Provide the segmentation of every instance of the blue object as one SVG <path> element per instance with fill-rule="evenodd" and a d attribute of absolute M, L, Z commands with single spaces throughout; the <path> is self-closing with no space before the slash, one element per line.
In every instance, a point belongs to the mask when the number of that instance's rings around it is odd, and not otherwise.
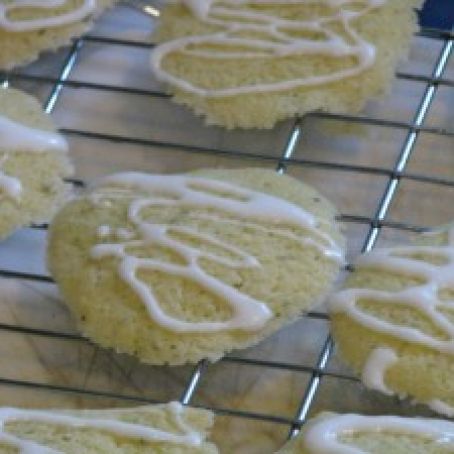
<path fill-rule="evenodd" d="M 454 30 L 454 0 L 426 0 L 426 1 L 420 14 L 420 23 L 422 27 L 442 29 L 450 31 Z"/>

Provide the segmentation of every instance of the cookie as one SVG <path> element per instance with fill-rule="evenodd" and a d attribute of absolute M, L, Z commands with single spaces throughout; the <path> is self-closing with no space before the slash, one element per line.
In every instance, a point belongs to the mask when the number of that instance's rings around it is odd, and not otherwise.
<path fill-rule="evenodd" d="M 43 112 L 37 100 L 22 92 L 12 89 L 0 89 L 0 238 L 4 238 L 17 228 L 33 222 L 48 221 L 56 209 L 66 198 L 69 186 L 64 183 L 63 178 L 72 175 L 72 168 L 67 155 L 67 144 L 64 138 L 58 134 L 49 116 Z"/>
<path fill-rule="evenodd" d="M 436 419 L 399 417 L 395 416 L 368 416 L 353 414 L 322 413 L 315 418 L 308 421 L 298 435 L 287 443 L 277 454 L 326 454 L 330 453 L 349 454 L 408 454 L 446 454 L 454 452 L 453 422 Z"/>
<path fill-rule="evenodd" d="M 55 50 L 60 47 L 69 44 L 73 38 L 82 35 L 92 26 L 94 19 L 105 9 L 114 4 L 114 0 L 28 0 L 21 3 L 9 0 L 0 0 L 0 69 L 9 70 L 17 66 L 24 65 L 36 60 L 41 52 L 45 50 Z"/>
<path fill-rule="evenodd" d="M 0 408 L 1 429 L 0 434 L 0 452 L 13 452 L 3 450 L 11 447 L 25 453 L 108 454 L 119 454 L 123 453 L 134 454 L 157 452 L 172 454 L 217 454 L 218 450 L 213 443 L 206 441 L 207 434 L 213 423 L 213 415 L 209 411 L 184 407 L 176 401 L 168 404 L 105 410 L 28 410 L 16 408 Z"/>
<path fill-rule="evenodd" d="M 451 380 L 454 369 L 454 227 L 449 227 L 436 234 L 422 236 L 426 244 L 373 250 L 358 260 L 344 290 L 332 296 L 329 303 L 334 338 L 337 343 L 341 357 L 359 374 L 367 387 L 391 395 L 395 394 L 402 398 L 409 397 L 415 401 L 429 405 L 433 410 L 448 416 L 454 416 L 454 385 Z"/>
<path fill-rule="evenodd" d="M 354 113 L 362 109 L 367 100 L 382 94 L 390 88 L 397 62 L 408 53 L 409 43 L 417 28 L 414 8 L 421 4 L 421 0 L 361 0 L 357 2 L 322 0 L 309 0 L 296 2 L 291 0 L 183 0 L 170 4 L 163 10 L 155 37 L 157 44 L 152 53 L 151 66 L 157 79 L 168 86 L 176 102 L 191 107 L 197 114 L 205 116 L 207 123 L 233 128 L 271 128 L 277 121 L 319 109 L 337 113 Z"/>
<path fill-rule="evenodd" d="M 284 325 L 293 321 L 325 296 L 338 274 L 342 261 L 343 241 L 334 222 L 335 209 L 314 190 L 294 179 L 266 169 L 243 169 L 239 170 L 205 170 L 183 175 L 155 175 L 136 173 L 119 174 L 101 179 L 85 196 L 71 202 L 57 214 L 50 228 L 48 255 L 48 264 L 66 303 L 74 314 L 82 333 L 100 345 L 131 354 L 150 364 L 181 364 L 207 358 L 214 361 L 233 349 L 246 347 L 255 344 Z"/>

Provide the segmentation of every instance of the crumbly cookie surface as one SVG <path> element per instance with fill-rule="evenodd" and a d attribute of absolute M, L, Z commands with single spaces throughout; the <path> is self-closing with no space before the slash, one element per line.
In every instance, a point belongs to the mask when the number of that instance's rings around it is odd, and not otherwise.
<path fill-rule="evenodd" d="M 11 144 L 6 144 L 6 138 L 2 140 L 0 136 L 0 238 L 5 237 L 17 228 L 33 222 L 41 222 L 48 221 L 56 210 L 65 200 L 69 191 L 69 186 L 62 180 L 72 174 L 72 167 L 66 151 L 44 150 L 38 152 L 28 150 L 28 146 L 24 145 L 22 149 L 11 151 Z M 50 133 L 56 133 L 56 129 L 48 115 L 44 113 L 36 99 L 20 91 L 13 89 L 0 89 L 0 119 L 12 120 L 18 127 L 23 126 Z M 21 190 L 17 197 L 7 191 L 8 180 L 21 185 Z"/>
<path fill-rule="evenodd" d="M 200 2 L 193 0 L 169 5 L 163 10 L 155 37 L 159 44 L 152 54 L 152 67 L 156 76 L 167 84 L 177 103 L 184 104 L 205 117 L 207 123 L 233 128 L 271 128 L 277 121 L 318 109 L 334 112 L 353 113 L 362 109 L 367 101 L 386 92 L 392 83 L 397 62 L 406 55 L 412 35 L 416 30 L 415 8 L 422 3 L 418 0 L 398 0 L 379 2 L 363 0 L 352 6 L 352 2 L 285 2 L 220 1 Z"/>
<path fill-rule="evenodd" d="M 435 419 L 402 417 L 396 416 L 369 416 L 354 414 L 321 413 L 307 422 L 300 433 L 275 454 L 322 454 L 330 452 L 336 452 L 360 454 L 403 454 L 411 452 L 417 454 L 447 454 L 453 452 L 453 442 L 450 435 L 454 427 L 452 422 Z"/>
<path fill-rule="evenodd" d="M 396 394 L 402 398 L 407 397 L 430 406 L 435 411 L 451 417 L 454 413 L 454 388 L 450 379 L 454 369 L 454 320 L 452 306 L 454 298 L 454 249 L 452 227 L 431 236 L 423 236 L 424 244 L 375 250 L 359 259 L 354 271 L 348 280 L 345 289 L 330 297 L 330 307 L 333 333 L 341 356 L 361 377 L 366 386 L 389 395 Z"/>
<path fill-rule="evenodd" d="M 145 362 L 156 364 L 181 364 L 206 358 L 217 360 L 230 350 L 253 345 L 282 326 L 296 319 L 325 296 L 339 272 L 343 241 L 334 222 L 335 209 L 314 190 L 289 177 L 264 169 L 206 170 L 180 176 L 154 177 L 160 186 L 154 188 L 153 196 L 142 186 L 104 182 L 85 196 L 72 202 L 60 211 L 51 226 L 48 256 L 49 267 L 60 288 L 64 299 L 74 314 L 83 333 L 101 345 L 135 355 Z M 307 212 L 317 226 L 311 230 L 279 219 L 279 213 L 289 208 L 296 217 Z M 178 193 L 181 181 L 190 189 Z M 271 200 L 272 204 L 267 211 L 263 204 Z M 150 176 L 138 174 L 146 182 Z"/>
<path fill-rule="evenodd" d="M 7 454 L 17 452 L 17 448 L 25 449 L 29 452 L 54 452 L 70 454 L 84 453 L 89 454 L 137 454 L 144 453 L 189 454 L 218 454 L 217 447 L 206 439 L 213 424 L 213 416 L 212 412 L 182 406 L 175 402 L 167 404 L 142 406 L 134 408 L 97 410 L 28 410 L 12 408 L 0 408 L 0 418 L 4 424 L 0 437 L 0 453 Z"/>
<path fill-rule="evenodd" d="M 22 66 L 32 62 L 38 58 L 40 53 L 47 50 L 53 51 L 63 46 L 70 44 L 72 39 L 80 36 L 92 27 L 94 19 L 106 9 L 114 5 L 115 0 L 96 0 L 95 10 L 82 19 L 74 22 L 61 25 L 21 31 L 13 31 L 5 29 L 0 25 L 0 65 L 1 70 L 10 70 L 18 66 Z M 46 8 L 44 15 L 42 9 L 32 8 L 24 8 L 11 11 L 11 19 L 24 20 L 57 17 L 80 8 L 86 0 L 69 0 L 64 2 L 62 6 L 57 8 Z M 9 4 L 11 0 L 0 0 L 0 6 Z"/>

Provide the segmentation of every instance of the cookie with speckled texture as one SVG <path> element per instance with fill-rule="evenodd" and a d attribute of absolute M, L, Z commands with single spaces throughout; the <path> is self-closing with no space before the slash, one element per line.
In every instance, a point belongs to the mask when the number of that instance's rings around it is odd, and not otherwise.
<path fill-rule="evenodd" d="M 213 414 L 206 410 L 183 407 L 180 417 L 182 422 L 191 430 L 199 434 L 202 440 L 199 446 L 193 446 L 163 441 L 147 441 L 130 437 L 121 436 L 108 431 L 88 427 L 84 428 L 77 428 L 62 424 L 60 425 L 35 421 L 33 419 L 12 421 L 6 423 L 5 428 L 8 433 L 21 439 L 34 442 L 51 449 L 68 454 L 139 454 L 143 453 L 188 454 L 217 454 L 218 450 L 215 445 L 206 440 L 209 431 L 213 423 Z M 182 428 L 168 404 L 143 406 L 134 408 L 95 410 L 42 410 L 53 415 L 66 415 L 74 417 L 111 420 L 140 425 L 145 428 L 152 428 L 171 434 L 182 435 Z M 15 448 L 9 447 L 0 441 L 0 454 L 13 454 L 17 452 Z"/>
<path fill-rule="evenodd" d="M 385 430 L 381 431 L 364 430 L 343 435 L 338 439 L 345 447 L 345 449 L 358 450 L 362 453 L 367 454 L 405 454 L 409 453 L 416 454 L 452 454 L 453 450 L 452 444 L 442 443 L 425 438 L 422 432 L 417 435 L 404 434 Z M 298 435 L 285 444 L 286 445 L 275 454 L 319 454 L 320 452 L 309 449 L 305 443 L 306 436 L 308 432 L 319 424 L 337 417 L 342 416 L 334 413 L 322 413 L 307 421 Z M 454 424 L 447 421 L 440 421 L 443 425 L 444 429 L 454 430 Z M 413 418 L 401 418 L 407 422 L 411 422 Z M 438 420 L 430 420 L 436 424 Z"/>
<path fill-rule="evenodd" d="M 113 231 L 132 227 L 127 214 L 132 199 L 147 198 L 147 193 L 137 188 L 122 188 L 102 187 L 70 203 L 59 212 L 50 227 L 48 258 L 49 269 L 58 284 L 64 300 L 72 311 L 82 332 L 100 345 L 131 354 L 148 363 L 172 365 L 195 362 L 203 358 L 217 360 L 227 352 L 255 344 L 276 330 L 293 321 L 324 298 L 339 273 L 340 263 L 328 257 L 319 249 L 303 243 L 299 238 L 315 238 L 313 232 L 303 230 L 300 226 L 268 225 L 262 220 L 251 218 L 233 218 L 223 222 L 212 218 L 199 207 L 190 208 L 168 206 L 157 209 L 148 208 L 141 216 L 146 216 L 148 222 L 158 225 L 164 222 L 176 226 L 190 226 L 242 250 L 256 258 L 261 266 L 249 268 L 237 269 L 203 258 L 198 261 L 204 271 L 243 294 L 265 303 L 272 312 L 271 318 L 258 330 L 229 329 L 216 332 L 174 332 L 155 322 L 147 311 L 142 299 L 118 274 L 119 259 L 114 257 L 91 258 L 92 248 L 101 241 L 98 234 L 100 226 L 108 226 Z M 316 191 L 295 179 L 264 169 L 221 170 L 200 170 L 187 175 L 232 184 L 239 189 L 243 188 L 266 193 L 293 204 L 312 214 L 320 222 L 316 232 L 323 232 L 342 249 L 343 241 L 334 219 L 336 212 L 333 206 Z M 148 271 L 144 269 L 138 272 L 139 280 L 152 290 L 165 313 L 180 320 L 192 322 L 212 322 L 228 320 L 232 315 L 232 309 L 223 299 L 190 280 L 160 271 Z M 145 244 L 130 251 L 137 257 L 155 257 L 173 264 L 182 264 L 182 257 L 166 248 Z M 228 257 L 228 252 L 193 236 L 179 234 L 178 240 L 187 245 Z M 237 196 L 217 193 L 216 197 L 227 198 Z M 116 238 L 107 236 L 102 242 L 111 243 Z M 92 200 L 100 197 L 105 202 L 97 204 Z M 295 237 L 287 236 L 290 227 Z"/>
<path fill-rule="evenodd" d="M 0 170 L 4 175 L 16 178 L 22 183 L 22 193 L 19 201 L 2 195 L 0 188 L 0 238 L 5 237 L 17 228 L 33 222 L 43 222 L 49 220 L 58 206 L 62 204 L 68 195 L 69 187 L 62 179 L 72 174 L 72 166 L 68 158 L 67 153 L 51 151 L 37 152 L 17 151 L 11 152 L 3 146 L 0 137 Z M 36 99 L 24 93 L 14 89 L 0 89 L 0 115 L 26 126 L 47 131 L 55 132 L 56 129 L 50 117 L 42 111 L 41 107 Z"/>
<path fill-rule="evenodd" d="M 19 32 L 6 30 L 0 26 L 0 69 L 7 70 L 30 63 L 38 58 L 39 54 L 46 50 L 55 50 L 63 46 L 70 44 L 72 39 L 81 35 L 90 29 L 93 24 L 93 20 L 98 16 L 107 8 L 114 4 L 116 0 L 96 0 L 96 8 L 94 12 L 83 20 L 55 27 L 48 27 L 40 29 Z M 81 5 L 84 0 L 67 0 L 61 7 L 55 8 L 46 8 L 45 13 L 45 17 L 52 17 L 64 14 L 73 10 Z M 22 8 L 24 9 L 12 11 L 8 18 L 19 20 L 43 18 L 43 12 L 35 8 Z M 0 3 L 8 4 L 10 0 L 0 0 Z"/>
<path fill-rule="evenodd" d="M 358 74 L 333 82 L 276 91 L 237 94 L 220 97 L 205 97 L 183 89 L 170 82 L 169 89 L 175 102 L 189 106 L 199 115 L 204 116 L 208 124 L 220 125 L 229 128 L 271 128 L 277 121 L 316 110 L 321 110 L 338 113 L 355 113 L 361 110 L 367 101 L 388 91 L 394 78 L 396 65 L 408 52 L 411 39 L 417 28 L 415 9 L 422 5 L 420 0 L 390 0 L 380 7 L 353 21 L 354 32 L 376 47 L 376 59 L 372 66 Z M 188 45 L 188 53 L 173 51 L 163 58 L 162 67 L 170 74 L 204 90 L 215 90 L 275 83 L 330 74 L 349 68 L 356 64 L 355 57 L 336 57 L 311 53 L 258 57 L 251 56 L 245 60 L 233 57 L 236 51 L 258 52 L 264 44 L 280 42 L 278 38 L 269 36 L 255 30 L 231 32 L 234 38 L 250 38 L 262 40 L 256 49 L 234 44 Z M 285 24 L 277 29 L 284 35 L 317 41 L 325 39 L 318 32 L 298 31 L 295 27 L 295 22 L 322 17 L 336 17 L 336 11 L 325 2 L 291 2 L 285 4 L 234 2 L 235 15 L 240 9 L 246 13 L 253 11 L 292 22 L 287 29 Z M 225 26 L 204 23 L 193 15 L 181 2 L 169 4 L 162 12 L 155 39 L 158 43 L 168 43 L 177 38 L 199 35 L 204 36 L 224 31 Z M 231 53 L 231 57 L 219 57 L 196 55 L 197 50 L 215 49 L 222 53 Z M 348 42 L 352 38 L 335 21 L 329 26 Z M 229 2 L 214 1 L 213 6 L 229 7 Z M 212 16 L 215 20 L 223 17 L 220 13 Z"/>
<path fill-rule="evenodd" d="M 330 298 L 331 328 L 341 357 L 357 374 L 362 376 L 367 385 L 388 394 L 396 394 L 402 398 L 407 396 L 420 403 L 428 404 L 433 410 L 448 415 L 452 415 L 454 406 L 454 385 L 451 378 L 454 373 L 454 355 L 447 349 L 451 339 L 447 331 L 454 329 L 454 283 L 440 289 L 436 283 L 436 304 L 433 310 L 426 310 L 420 307 L 425 291 L 416 298 L 417 304 L 407 302 L 405 295 L 413 299 L 411 293 L 430 283 L 420 270 L 429 269 L 437 275 L 446 274 L 443 270 L 450 262 L 445 250 L 454 252 L 454 245 L 448 245 L 448 232 L 441 230 L 437 234 L 423 235 L 414 246 L 423 246 L 415 250 L 395 247 L 389 249 L 391 260 L 408 259 L 410 265 L 399 270 L 387 269 L 380 263 L 380 258 L 375 259 L 375 251 L 364 256 L 370 259 L 362 265 L 361 260 L 347 281 L 344 290 Z M 357 299 L 355 306 L 365 316 L 386 324 L 386 331 L 369 326 L 338 305 L 340 297 L 351 289 L 371 290 L 382 292 L 369 296 L 365 295 Z M 365 379 L 365 370 L 377 370 L 379 351 L 390 357 L 389 363 L 383 362 L 383 381 L 379 387 Z M 435 324 L 432 316 L 441 318 L 441 324 Z M 418 340 L 410 340 L 415 334 Z"/>

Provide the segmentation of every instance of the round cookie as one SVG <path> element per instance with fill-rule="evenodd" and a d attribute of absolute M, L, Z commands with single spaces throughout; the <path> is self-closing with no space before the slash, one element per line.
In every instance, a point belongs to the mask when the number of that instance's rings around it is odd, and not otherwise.
<path fill-rule="evenodd" d="M 67 155 L 67 145 L 64 139 L 58 134 L 49 116 L 43 112 L 36 99 L 22 92 L 12 89 L 0 89 L 0 238 L 4 238 L 17 228 L 31 223 L 48 221 L 56 209 L 65 200 L 69 187 L 62 179 L 72 174 L 72 168 Z"/>
<path fill-rule="evenodd" d="M 53 0 L 49 1 L 39 0 L 31 0 L 20 6 L 16 5 L 10 6 L 16 2 L 9 0 L 0 0 L 0 53 L 0 70 L 9 70 L 17 66 L 24 65 L 36 60 L 41 52 L 45 50 L 55 50 L 62 46 L 68 45 L 74 37 L 78 37 L 91 28 L 94 19 L 106 9 L 114 4 L 116 0 Z"/>
<path fill-rule="evenodd" d="M 164 7 L 155 37 L 158 44 L 152 52 L 151 67 L 157 79 L 167 84 L 175 102 L 191 107 L 197 114 L 205 116 L 207 123 L 233 128 L 271 128 L 279 120 L 321 109 L 331 112 L 354 113 L 362 109 L 366 101 L 387 91 L 393 79 L 397 62 L 407 54 L 410 41 L 417 28 L 415 9 L 421 5 L 421 0 L 362 0 L 358 2 L 335 2 L 328 0 L 314 1 L 268 0 L 181 0 Z M 382 24 L 387 24 L 385 34 Z"/>
<path fill-rule="evenodd" d="M 330 453 L 343 454 L 408 454 L 448 454 L 454 452 L 454 422 L 435 419 L 399 417 L 395 416 L 367 416 L 352 414 L 322 413 L 307 422 L 300 433 L 286 444 L 277 454 L 326 454 Z"/>
<path fill-rule="evenodd" d="M 422 236 L 425 244 L 376 250 L 361 257 L 355 265 L 355 270 L 347 280 L 346 288 L 330 298 L 329 306 L 331 315 L 333 336 L 338 346 L 340 355 L 362 378 L 363 383 L 368 387 L 390 395 L 395 394 L 402 398 L 409 396 L 415 401 L 429 405 L 431 409 L 448 416 L 454 416 L 454 385 L 452 381 L 454 366 L 454 230 L 449 226 L 435 234 Z"/>
<path fill-rule="evenodd" d="M 176 365 L 208 358 L 215 361 L 232 349 L 250 346 L 298 317 L 324 297 L 338 274 L 342 261 L 342 239 L 334 222 L 335 209 L 314 190 L 292 178 L 264 169 L 205 170 L 183 175 L 162 176 L 136 173 L 119 174 L 102 179 L 88 194 L 70 203 L 57 214 L 50 228 L 48 255 L 49 268 L 84 334 L 101 345 L 134 355 L 147 363 Z"/>
<path fill-rule="evenodd" d="M 0 408 L 0 420 L 3 424 L 0 433 L 0 452 L 9 454 L 18 448 L 20 452 L 35 453 L 47 452 L 73 454 L 140 454 L 144 453 L 189 454 L 218 454 L 217 446 L 205 440 L 213 423 L 213 414 L 206 410 L 184 407 L 176 401 L 168 404 L 150 405 L 132 408 L 93 410 L 27 410 L 16 408 Z"/>

